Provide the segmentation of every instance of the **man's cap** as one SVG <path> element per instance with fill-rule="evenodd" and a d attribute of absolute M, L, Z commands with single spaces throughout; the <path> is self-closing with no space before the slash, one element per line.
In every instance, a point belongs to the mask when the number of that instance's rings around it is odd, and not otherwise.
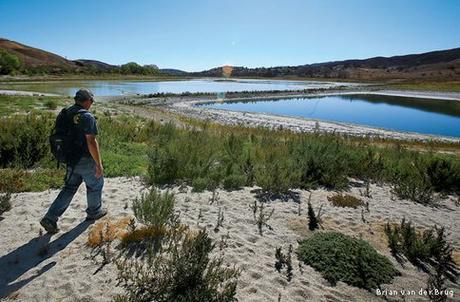
<path fill-rule="evenodd" d="M 83 102 L 87 100 L 92 100 L 90 101 L 94 102 L 94 95 L 90 90 L 82 88 L 83 89 L 79 89 L 76 93 L 74 99 L 77 102 Z"/>

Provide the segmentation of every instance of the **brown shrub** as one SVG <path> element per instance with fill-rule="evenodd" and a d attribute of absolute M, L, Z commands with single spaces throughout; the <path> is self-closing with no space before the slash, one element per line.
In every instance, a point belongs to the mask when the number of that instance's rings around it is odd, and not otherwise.
<path fill-rule="evenodd" d="M 335 194 L 337 195 L 329 196 L 327 197 L 328 201 L 330 201 L 334 206 L 343 207 L 347 207 L 356 208 L 365 204 L 362 200 L 351 195 L 345 194 Z"/>
<path fill-rule="evenodd" d="M 121 239 L 124 233 L 126 233 L 126 229 L 130 222 L 132 218 L 130 217 L 126 217 L 114 222 L 107 219 L 101 221 L 96 223 L 91 229 L 88 235 L 87 246 L 94 248 L 100 246 L 105 242 L 111 242 L 117 239 Z"/>

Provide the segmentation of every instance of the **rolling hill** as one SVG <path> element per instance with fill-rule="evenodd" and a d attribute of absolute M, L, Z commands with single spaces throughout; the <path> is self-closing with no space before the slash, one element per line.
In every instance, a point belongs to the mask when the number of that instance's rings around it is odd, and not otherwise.
<path fill-rule="evenodd" d="M 388 57 L 377 57 L 366 59 L 359 59 L 310 64 L 295 66 L 288 66 L 252 68 L 240 67 L 223 66 L 200 72 L 194 73 L 194 75 L 201 76 L 219 77 L 231 75 L 233 77 L 297 77 L 320 78 L 336 78 L 366 80 L 397 79 L 419 79 L 442 80 L 456 80 L 460 79 L 460 48 L 429 52 L 425 53 Z"/>
<path fill-rule="evenodd" d="M 139 73 L 149 70 L 151 75 L 152 67 L 158 69 L 155 65 L 135 66 L 133 67 L 133 62 L 126 64 L 130 69 L 123 69 L 123 66 L 112 65 L 100 61 L 87 59 L 69 60 L 56 54 L 40 49 L 32 47 L 13 41 L 2 38 L 0 38 L 0 48 L 11 54 L 16 56 L 21 60 L 23 71 L 30 73 L 51 73 L 55 74 L 66 73 L 87 73 L 91 74 L 106 73 L 123 73 L 127 70 L 127 74 L 132 74 L 135 67 Z"/>

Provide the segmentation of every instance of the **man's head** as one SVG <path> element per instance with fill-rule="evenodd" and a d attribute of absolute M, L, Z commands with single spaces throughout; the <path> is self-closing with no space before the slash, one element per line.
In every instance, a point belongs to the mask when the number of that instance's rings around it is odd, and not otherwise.
<path fill-rule="evenodd" d="M 76 93 L 74 98 L 75 102 L 75 103 L 80 105 L 84 108 L 88 110 L 90 108 L 94 101 L 94 95 L 90 90 L 86 89 L 79 89 Z"/>

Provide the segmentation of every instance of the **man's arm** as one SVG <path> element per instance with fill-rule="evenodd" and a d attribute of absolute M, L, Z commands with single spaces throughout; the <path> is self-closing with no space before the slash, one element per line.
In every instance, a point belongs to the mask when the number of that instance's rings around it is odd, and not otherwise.
<path fill-rule="evenodd" d="M 103 174 L 103 170 L 101 157 L 98 143 L 95 135 L 91 134 L 86 134 L 85 136 L 86 138 L 88 149 L 93 159 L 95 160 L 96 164 L 96 178 L 100 178 Z"/>

